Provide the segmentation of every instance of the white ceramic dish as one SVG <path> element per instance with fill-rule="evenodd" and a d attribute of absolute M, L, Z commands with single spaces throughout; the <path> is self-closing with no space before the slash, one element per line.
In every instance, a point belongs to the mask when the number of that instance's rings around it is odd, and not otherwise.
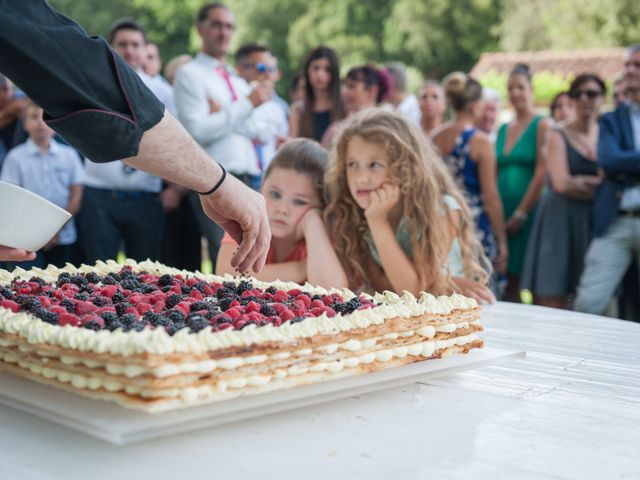
<path fill-rule="evenodd" d="M 35 252 L 42 248 L 47 242 L 57 234 L 60 229 L 71 217 L 70 213 L 34 193 L 12 184 L 0 181 L 0 245 L 24 249 Z"/>
<path fill-rule="evenodd" d="M 425 361 L 377 372 L 253 396 L 242 397 L 231 400 L 157 414 L 151 414 L 122 407 L 114 403 L 91 399 L 21 378 L 0 374 L 0 404 L 4 404 L 115 444 L 125 444 L 253 418 L 357 395 L 478 368 L 524 358 L 525 352 L 486 347 L 479 350 L 473 350 L 465 355 L 454 355 L 435 361 Z"/>

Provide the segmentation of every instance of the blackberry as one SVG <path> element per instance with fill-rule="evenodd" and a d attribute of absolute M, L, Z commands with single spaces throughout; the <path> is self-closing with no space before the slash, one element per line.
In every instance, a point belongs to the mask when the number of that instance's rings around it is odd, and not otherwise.
<path fill-rule="evenodd" d="M 74 299 L 81 301 L 87 301 L 89 298 L 89 294 L 87 293 L 79 293 L 74 296 Z"/>
<path fill-rule="evenodd" d="M 29 279 L 29 283 L 30 282 L 36 283 L 42 286 L 46 285 L 47 284 L 46 281 L 41 278 L 37 277 L 32 277 Z"/>
<path fill-rule="evenodd" d="M 190 311 L 192 312 L 196 312 L 204 310 L 208 311 L 213 306 L 203 301 L 196 301 L 191 304 Z"/>
<path fill-rule="evenodd" d="M 122 280 L 123 280 L 127 278 L 135 277 L 135 273 L 132 271 L 131 267 L 126 267 L 125 265 L 118 273 L 118 274 Z"/>
<path fill-rule="evenodd" d="M 122 327 L 128 328 L 132 326 L 136 321 L 136 317 L 132 314 L 130 313 L 126 313 L 128 314 L 121 315 L 119 318 L 120 323 L 124 326 Z"/>
<path fill-rule="evenodd" d="M 311 298 L 312 301 L 317 300 L 318 300 L 322 301 L 323 299 L 321 295 L 316 295 L 318 294 L 314 295 Z"/>
<path fill-rule="evenodd" d="M 233 293 L 235 292 L 231 290 L 223 286 L 216 291 L 216 296 L 219 300 L 227 296 L 235 294 Z"/>
<path fill-rule="evenodd" d="M 132 305 L 126 302 L 122 302 L 115 305 L 115 309 L 118 316 L 122 316 L 126 314 L 126 309 L 130 307 Z"/>
<path fill-rule="evenodd" d="M 64 307 L 69 313 L 74 313 L 75 309 L 75 305 L 74 305 L 73 301 L 67 298 L 65 298 L 60 302 L 60 306 Z"/>
<path fill-rule="evenodd" d="M 85 277 L 90 283 L 97 284 L 102 280 L 102 277 L 96 273 L 94 272 L 88 272 Z"/>
<path fill-rule="evenodd" d="M 170 295 L 166 298 L 165 305 L 167 309 L 171 309 L 174 308 L 177 304 L 181 302 L 183 298 L 180 294 L 173 294 L 171 295 Z"/>
<path fill-rule="evenodd" d="M 5 299 L 10 300 L 12 300 L 14 296 L 14 293 L 9 289 L 5 287 L 0 287 L 0 295 L 2 295 Z"/>
<path fill-rule="evenodd" d="M 133 330 L 139 332 L 143 330 L 147 326 L 143 323 L 139 322 L 135 322 L 130 328 L 130 330 Z"/>
<path fill-rule="evenodd" d="M 267 304 L 263 304 L 259 312 L 267 317 L 271 317 L 276 316 L 278 315 L 271 305 Z"/>
<path fill-rule="evenodd" d="M 51 298 L 56 298 L 54 290 L 47 290 L 43 292 L 44 294 L 45 295 Z"/>
<path fill-rule="evenodd" d="M 39 310 L 42 306 L 40 302 L 37 298 L 34 297 L 30 297 L 27 301 L 24 301 L 21 305 L 21 310 L 23 310 L 31 312 L 35 312 Z"/>
<path fill-rule="evenodd" d="M 70 277 L 70 282 L 80 287 L 85 286 L 83 285 L 88 285 L 88 280 L 84 277 L 81 275 L 74 275 Z"/>
<path fill-rule="evenodd" d="M 138 291 L 141 287 L 140 283 L 137 279 L 131 278 L 127 278 L 127 279 L 122 281 L 121 285 L 123 289 L 132 291 Z"/>
<path fill-rule="evenodd" d="M 118 282 L 116 278 L 115 278 L 113 274 L 109 274 L 103 278 L 102 281 L 103 285 L 116 285 Z"/>
<path fill-rule="evenodd" d="M 228 296 L 221 299 L 218 304 L 220 309 L 224 311 L 228 310 L 230 308 L 230 304 L 238 298 L 235 296 Z"/>
<path fill-rule="evenodd" d="M 120 320 L 116 314 L 112 312 L 105 312 L 100 316 L 104 319 L 105 326 L 108 330 L 112 331 L 118 328 L 122 328 L 122 324 L 121 324 Z"/>
<path fill-rule="evenodd" d="M 159 286 L 169 286 L 173 284 L 174 282 L 174 278 L 172 275 L 168 274 L 163 274 L 165 275 L 160 276 L 157 282 Z"/>
<path fill-rule="evenodd" d="M 53 325 L 57 325 L 58 323 L 58 314 L 49 311 L 43 308 L 40 309 L 34 312 L 36 316 L 45 322 Z"/>
<path fill-rule="evenodd" d="M 17 304 L 21 305 L 25 303 L 31 299 L 32 298 L 34 298 L 29 295 L 23 294 L 19 294 L 15 296 L 14 300 Z"/>
<path fill-rule="evenodd" d="M 160 290 L 164 293 L 168 293 L 171 289 L 171 286 L 165 286 Z"/>
<path fill-rule="evenodd" d="M 218 325 L 227 323 L 231 324 L 233 322 L 231 318 L 230 317 L 222 316 L 216 320 L 216 324 Z"/>
<path fill-rule="evenodd" d="M 306 319 L 304 318 L 306 317 L 295 317 L 289 321 L 291 322 L 289 323 L 293 324 L 298 323 Z"/>
<path fill-rule="evenodd" d="M 338 302 L 334 302 L 331 306 L 335 312 L 341 314 L 345 314 L 349 313 L 348 310 L 346 303 Z"/>
<path fill-rule="evenodd" d="M 93 298 L 93 304 L 99 307 L 102 307 L 110 304 L 111 303 L 107 297 L 103 296 L 97 296 Z"/>
<path fill-rule="evenodd" d="M 63 286 L 64 284 L 71 283 L 71 275 L 66 272 L 62 272 L 58 277 L 56 284 L 59 287 Z"/>
<path fill-rule="evenodd" d="M 199 291 L 200 293 L 205 294 L 206 294 L 205 289 L 205 283 L 203 282 L 199 282 L 195 284 L 191 287 L 191 288 Z"/>
<path fill-rule="evenodd" d="M 217 308 L 215 308 L 213 309 L 208 311 L 203 315 L 209 320 L 210 320 L 217 315 L 218 315 L 222 312 Z"/>
<path fill-rule="evenodd" d="M 273 285 L 265 290 L 265 292 L 270 294 L 273 295 L 278 292 L 277 291 L 277 290 Z"/>
<path fill-rule="evenodd" d="M 83 328 L 95 331 L 101 330 L 102 326 L 97 321 L 93 320 L 86 322 L 82 325 Z"/>
<path fill-rule="evenodd" d="M 237 285 L 236 290 L 237 294 L 240 295 L 244 292 L 248 290 L 252 290 L 253 288 L 253 284 L 249 281 L 243 280 Z"/>
<path fill-rule="evenodd" d="M 83 285 L 80 289 L 80 293 L 86 293 L 90 295 L 92 295 L 94 292 L 94 288 L 88 284 L 87 285 Z"/>
<path fill-rule="evenodd" d="M 150 324 L 156 326 L 165 326 L 169 324 L 170 320 L 166 317 L 160 314 L 149 311 L 143 316 L 141 320 L 143 323 Z"/>
<path fill-rule="evenodd" d="M 200 331 L 209 326 L 209 321 L 203 316 L 199 314 L 190 314 L 186 320 L 187 325 L 192 332 L 196 333 Z"/>
<path fill-rule="evenodd" d="M 126 298 L 123 291 L 122 290 L 118 290 L 113 294 L 112 299 L 112 303 L 120 303 L 126 300 L 124 299 Z"/>
<path fill-rule="evenodd" d="M 181 290 L 182 294 L 187 295 L 190 293 L 191 289 L 190 287 L 185 284 L 186 285 L 181 285 Z"/>
<path fill-rule="evenodd" d="M 100 316 L 105 322 L 105 324 L 115 322 L 119 321 L 118 320 L 118 315 L 114 312 L 103 312 Z"/>
<path fill-rule="evenodd" d="M 156 287 L 150 284 L 144 284 L 144 283 L 141 285 L 142 293 L 147 294 L 152 293 L 156 291 Z"/>
<path fill-rule="evenodd" d="M 187 327 L 186 323 L 182 322 L 174 322 L 173 324 L 169 325 L 166 329 L 167 333 L 172 336 L 177 332 L 182 329 Z"/>
<path fill-rule="evenodd" d="M 184 322 L 184 321 L 186 317 L 183 313 L 177 310 L 171 310 L 167 315 L 168 319 L 174 323 L 179 322 Z"/>
<path fill-rule="evenodd" d="M 231 282 L 223 282 L 223 287 L 231 292 L 235 294 L 236 292 L 237 286 L 235 283 Z"/>

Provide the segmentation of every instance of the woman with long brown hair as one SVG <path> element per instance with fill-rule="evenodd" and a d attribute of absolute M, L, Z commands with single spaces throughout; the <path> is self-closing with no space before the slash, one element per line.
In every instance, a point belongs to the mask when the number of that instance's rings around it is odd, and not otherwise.
<path fill-rule="evenodd" d="M 289 136 L 293 138 L 298 137 L 310 138 L 320 141 L 329 125 L 335 121 L 343 118 L 344 114 L 340 92 L 340 70 L 338 57 L 332 49 L 324 46 L 320 46 L 310 52 L 305 63 L 304 69 L 306 92 L 304 101 L 293 106 L 290 113 L 289 124 Z"/>

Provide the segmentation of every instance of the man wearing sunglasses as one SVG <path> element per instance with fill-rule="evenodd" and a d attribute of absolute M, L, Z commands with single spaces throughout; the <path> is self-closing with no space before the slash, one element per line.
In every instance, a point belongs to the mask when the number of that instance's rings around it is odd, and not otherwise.
<path fill-rule="evenodd" d="M 266 46 L 250 43 L 240 47 L 236 53 L 235 58 L 236 69 L 239 75 L 243 78 L 254 88 L 262 85 L 274 89 L 278 71 L 276 59 Z M 275 91 L 271 99 L 256 108 L 254 115 L 262 122 L 271 125 L 272 133 L 266 141 L 260 142 L 254 138 L 254 145 L 264 171 L 275 155 L 278 144 L 288 135 L 288 122 L 285 112 L 277 101 Z"/>
<path fill-rule="evenodd" d="M 596 314 L 603 314 L 633 258 L 640 259 L 640 44 L 630 46 L 625 53 L 624 72 L 627 100 L 614 111 L 606 114 L 601 118 L 598 148 L 598 162 L 606 176 L 597 193 L 594 203 L 594 238 L 585 257 L 585 268 L 581 277 L 574 306 L 576 310 Z M 587 91 L 579 95 L 588 95 Z"/>

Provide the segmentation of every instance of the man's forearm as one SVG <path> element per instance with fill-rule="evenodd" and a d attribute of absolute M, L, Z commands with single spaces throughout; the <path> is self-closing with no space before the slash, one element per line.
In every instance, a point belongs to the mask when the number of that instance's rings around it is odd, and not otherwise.
<path fill-rule="evenodd" d="M 219 165 L 193 140 L 182 126 L 166 109 L 165 114 L 160 122 L 145 132 L 140 143 L 138 155 L 122 160 L 127 164 L 198 192 L 206 192 L 220 179 L 222 171 Z"/>

